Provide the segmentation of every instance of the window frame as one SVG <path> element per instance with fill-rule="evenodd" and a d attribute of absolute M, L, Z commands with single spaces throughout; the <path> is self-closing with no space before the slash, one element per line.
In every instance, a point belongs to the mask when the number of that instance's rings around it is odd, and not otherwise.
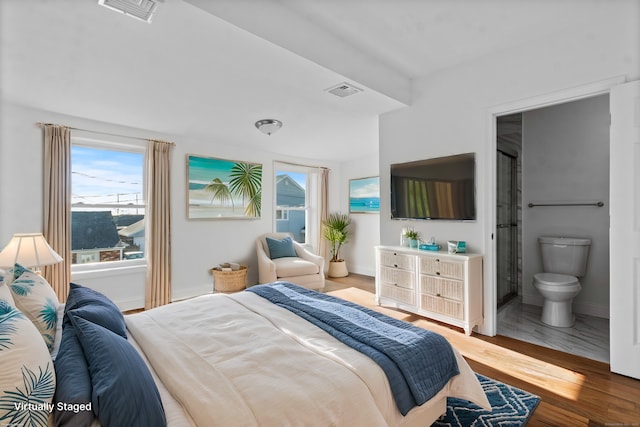
<path fill-rule="evenodd" d="M 98 137 L 94 134 L 81 131 L 74 131 L 71 137 L 71 146 L 77 146 L 98 149 L 126 152 L 142 154 L 143 158 L 142 175 L 143 182 L 142 187 L 143 192 L 142 196 L 143 200 L 143 204 L 129 205 L 127 207 L 144 209 L 145 228 L 148 222 L 147 189 L 147 146 L 146 142 L 138 139 L 112 135 L 101 135 Z M 113 261 L 87 263 L 79 264 L 71 264 L 71 274 L 80 273 L 84 275 L 93 276 L 92 272 L 97 273 L 126 269 L 142 269 L 147 267 L 147 251 L 143 258 Z M 118 206 L 111 204 L 84 204 L 81 206 L 86 206 L 111 209 Z M 78 207 L 78 204 L 71 204 L 69 208 L 70 219 L 74 207 Z M 73 167 L 72 158 L 70 158 L 71 169 Z M 71 190 L 73 193 L 73 186 L 71 183 Z M 71 234 L 68 239 L 71 240 Z"/>
<path fill-rule="evenodd" d="M 301 244 L 318 251 L 321 239 L 320 230 L 318 227 L 319 221 L 319 168 L 316 166 L 307 166 L 289 163 L 282 161 L 273 161 L 273 207 L 272 211 L 273 219 L 272 223 L 273 231 L 276 232 L 277 228 L 276 210 L 283 208 L 277 205 L 277 176 L 278 172 L 289 172 L 302 173 L 306 174 L 305 193 L 305 202 L 304 207 L 292 207 L 286 209 L 292 211 L 305 211 L 305 242 Z"/>

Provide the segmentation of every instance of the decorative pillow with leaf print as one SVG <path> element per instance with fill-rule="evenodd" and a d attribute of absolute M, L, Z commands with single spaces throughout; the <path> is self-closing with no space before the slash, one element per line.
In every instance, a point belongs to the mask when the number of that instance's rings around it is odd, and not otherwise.
<path fill-rule="evenodd" d="M 54 291 L 46 280 L 41 276 L 30 271 L 26 271 L 9 285 L 17 308 L 25 314 L 30 319 L 40 332 L 49 350 L 53 350 L 57 320 L 57 309 L 59 301 Z"/>
<path fill-rule="evenodd" d="M 0 425 L 44 427 L 48 425 L 48 417 L 53 405 L 52 401 L 56 385 L 54 367 L 51 357 L 46 346 L 40 337 L 40 333 L 29 319 L 16 308 L 3 301 L 0 302 Z"/>
<path fill-rule="evenodd" d="M 0 281 L 0 300 L 4 300 L 6 302 L 10 305 L 15 306 L 15 303 L 11 292 L 9 286 L 4 284 Z"/>
<path fill-rule="evenodd" d="M 25 272 L 30 272 L 32 271 L 23 266 L 17 263 L 12 268 L 5 272 L 4 279 L 5 284 L 9 285 L 12 282 L 16 279 L 17 279 Z"/>

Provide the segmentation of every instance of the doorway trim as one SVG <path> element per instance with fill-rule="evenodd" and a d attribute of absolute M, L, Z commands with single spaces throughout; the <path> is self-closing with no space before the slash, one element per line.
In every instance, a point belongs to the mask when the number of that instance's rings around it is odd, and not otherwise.
<path fill-rule="evenodd" d="M 622 75 L 550 93 L 498 105 L 487 109 L 487 137 L 485 147 L 485 153 L 486 165 L 484 177 L 487 187 L 485 202 L 487 207 L 485 211 L 484 232 L 485 249 L 484 260 L 484 324 L 478 328 L 478 332 L 484 335 L 493 336 L 497 335 L 497 291 L 496 244 L 494 238 L 496 231 L 496 192 L 497 178 L 495 153 L 497 149 L 497 117 L 570 102 L 595 96 L 609 93 L 612 87 L 626 82 L 626 77 Z"/>

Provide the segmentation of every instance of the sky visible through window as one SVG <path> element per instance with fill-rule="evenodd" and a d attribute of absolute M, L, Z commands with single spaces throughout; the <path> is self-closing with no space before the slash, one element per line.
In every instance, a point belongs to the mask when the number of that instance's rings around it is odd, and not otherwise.
<path fill-rule="evenodd" d="M 72 150 L 72 204 L 78 204 L 93 205 L 97 204 L 140 205 L 144 204 L 143 181 L 144 159 L 144 153 L 127 152 L 87 147 L 73 145 Z"/>
<path fill-rule="evenodd" d="M 286 171 L 277 171 L 276 173 L 278 176 L 283 175 L 287 175 L 295 181 L 304 189 L 306 188 L 306 173 L 301 173 Z"/>

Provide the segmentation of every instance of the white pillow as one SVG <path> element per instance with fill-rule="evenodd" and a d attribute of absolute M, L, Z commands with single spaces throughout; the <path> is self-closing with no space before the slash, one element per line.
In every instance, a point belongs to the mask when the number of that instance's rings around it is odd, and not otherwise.
<path fill-rule="evenodd" d="M 0 281 L 0 300 L 4 300 L 5 301 L 10 305 L 15 307 L 15 302 L 12 296 L 9 286 Z"/>
<path fill-rule="evenodd" d="M 9 305 L 4 301 L 0 301 L 0 360 L 0 419 L 8 425 L 29 425 L 46 427 L 56 385 L 53 361 L 45 344 L 40 337 L 40 333 L 29 319 L 15 307 Z"/>
<path fill-rule="evenodd" d="M 26 271 L 9 285 L 15 302 L 15 306 L 29 318 L 40 332 L 49 350 L 53 349 L 57 320 L 57 308 L 60 303 L 54 291 L 45 279 L 41 276 L 30 271 Z"/>
<path fill-rule="evenodd" d="M 57 318 L 55 334 L 54 339 L 53 346 L 50 353 L 53 360 L 55 361 L 57 355 L 59 350 L 62 335 L 63 319 L 64 314 L 65 304 L 59 304 L 57 308 Z"/>

